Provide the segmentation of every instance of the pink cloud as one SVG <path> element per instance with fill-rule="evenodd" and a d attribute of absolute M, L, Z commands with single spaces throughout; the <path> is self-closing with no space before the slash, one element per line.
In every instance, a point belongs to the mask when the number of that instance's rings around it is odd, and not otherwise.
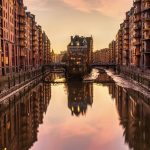
<path fill-rule="evenodd" d="M 102 13 L 104 15 L 117 18 L 117 17 L 121 17 L 124 15 L 125 11 L 129 10 L 132 4 L 132 0 L 113 0 L 113 3 L 112 0 L 78 0 L 74 1 L 68 0 L 55 0 L 57 1 L 49 0 L 24 0 L 24 1 L 27 6 L 32 6 L 30 7 L 34 10 L 39 10 L 44 11 L 49 9 L 57 5 L 57 6 L 61 7 L 65 7 L 65 6 L 69 7 L 73 9 L 80 10 L 78 11 L 89 13 L 94 11 Z"/>
<path fill-rule="evenodd" d="M 122 16 L 125 12 L 125 11 L 129 10 L 130 6 L 131 6 L 132 2 L 131 0 L 114 0 L 112 3 L 112 0 L 91 0 L 93 1 L 87 0 L 78 0 L 74 1 L 66 0 L 61 0 L 69 6 L 77 10 L 79 10 L 85 12 L 89 12 L 96 11 L 101 13 L 107 16 L 115 17 Z"/>

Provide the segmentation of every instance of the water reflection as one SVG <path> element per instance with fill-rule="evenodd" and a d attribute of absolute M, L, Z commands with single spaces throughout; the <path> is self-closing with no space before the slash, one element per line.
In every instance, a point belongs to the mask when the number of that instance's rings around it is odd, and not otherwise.
<path fill-rule="evenodd" d="M 34 83 L 34 84 L 12 96 L 10 98 L 5 100 L 5 101 L 0 103 L 0 149 L 15 150 L 27 150 L 32 146 L 35 141 L 37 141 L 37 137 L 39 124 L 43 124 L 43 114 L 46 113 L 48 105 L 50 100 L 51 94 L 51 89 L 50 85 L 39 83 Z"/>
<path fill-rule="evenodd" d="M 47 150 L 53 149 L 60 150 L 71 150 L 77 149 L 82 150 L 97 150 L 102 149 L 111 150 L 112 146 L 116 150 L 125 150 L 129 149 L 138 150 L 149 150 L 150 146 L 150 98 L 139 92 L 129 89 L 122 88 L 113 82 L 113 80 L 102 71 L 98 76 L 98 79 L 101 83 L 75 82 L 62 83 L 62 75 L 51 75 L 45 78 L 43 83 L 37 82 L 33 84 L 21 91 L 10 97 L 6 100 L 0 103 L 0 150 L 6 148 L 9 150 L 29 150 L 30 148 L 33 150 L 39 150 L 43 147 Z M 60 81 L 62 84 L 52 84 L 48 81 Z M 58 94 L 59 100 L 53 98 Z M 38 128 L 41 123 L 44 128 Z M 72 114 L 68 113 L 68 109 Z M 64 93 L 64 86 L 66 90 Z M 49 104 L 51 99 L 51 106 Z M 45 133 L 43 129 L 47 131 Z M 78 117 L 71 117 L 76 116 Z"/>
<path fill-rule="evenodd" d="M 116 86 L 116 104 L 118 112 L 120 119 L 120 123 L 122 126 L 124 130 L 124 132 L 123 134 L 125 139 L 125 143 L 127 143 L 128 144 L 130 149 L 137 150 L 149 150 L 150 148 L 150 98 L 146 97 L 141 93 L 130 90 L 124 89 L 118 86 Z"/>
<path fill-rule="evenodd" d="M 93 102 L 93 84 L 91 83 L 74 82 L 69 82 L 68 84 L 67 82 L 68 94 L 68 106 L 71 111 L 71 114 L 74 115 L 79 116 L 81 113 L 81 115 L 85 115 L 87 111 L 88 105 L 91 106 L 92 106 Z"/>

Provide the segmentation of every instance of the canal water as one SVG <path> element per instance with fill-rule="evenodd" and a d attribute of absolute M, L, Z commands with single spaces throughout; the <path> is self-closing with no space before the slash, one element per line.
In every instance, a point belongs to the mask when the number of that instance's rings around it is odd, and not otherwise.
<path fill-rule="evenodd" d="M 0 150 L 5 148 L 8 150 L 131 150 L 129 149 L 138 150 L 150 150 L 150 100 L 149 96 L 142 93 L 126 86 L 125 88 L 120 85 L 115 83 L 112 78 L 107 75 L 104 71 L 93 70 L 91 74 L 86 79 L 84 82 L 80 82 L 76 81 L 67 83 L 61 74 L 51 74 L 40 82 L 34 83 L 4 101 L 0 105 Z"/>

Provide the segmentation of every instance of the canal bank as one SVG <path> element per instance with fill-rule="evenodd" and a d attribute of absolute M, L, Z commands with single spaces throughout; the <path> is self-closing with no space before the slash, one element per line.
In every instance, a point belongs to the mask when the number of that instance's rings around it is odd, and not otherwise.
<path fill-rule="evenodd" d="M 1 117 L 0 126 L 0 149 L 15 150 L 28 150 L 33 144 L 33 143 L 37 141 L 37 137 L 39 125 L 43 123 L 44 114 L 46 113 L 51 97 L 51 88 L 50 84 L 44 84 L 39 78 L 30 83 L 4 98 L 4 100 L 0 101 L 0 119 Z"/>
<path fill-rule="evenodd" d="M 145 71 L 147 70 L 142 70 L 132 66 L 120 66 L 122 67 L 117 67 L 116 71 L 118 75 L 119 73 L 123 78 L 131 80 L 132 82 L 136 82 L 137 83 L 141 86 L 149 90 L 150 90 L 150 72 L 149 70 Z"/>
<path fill-rule="evenodd" d="M 30 84 L 31 84 L 38 81 L 39 83 L 40 79 L 41 81 L 43 77 L 47 76 L 48 73 L 49 75 L 49 70 L 45 70 L 43 73 L 42 69 L 38 69 L 36 70 L 32 70 L 28 72 L 20 73 L 14 75 L 8 76 L 6 76 L 0 79 L 0 101 L 5 97 L 20 90 L 21 89 L 22 89 Z"/>
<path fill-rule="evenodd" d="M 30 150 L 40 150 L 43 148 L 46 150 L 52 149 L 61 150 L 68 150 L 72 149 L 85 150 L 100 150 L 98 149 L 112 150 L 112 146 L 116 150 L 123 150 L 136 149 L 136 147 L 140 147 L 140 150 L 144 149 L 148 150 L 149 146 L 149 129 L 148 127 L 150 124 L 147 118 L 150 118 L 150 107 L 146 105 L 143 101 L 148 99 L 141 94 L 137 92 L 132 89 L 127 89 L 116 84 L 108 80 L 109 78 L 106 73 L 99 75 L 99 81 L 104 81 L 105 78 L 107 82 L 99 83 L 93 83 L 83 82 L 52 85 L 52 93 L 51 102 L 48 107 L 47 112 L 44 118 L 43 123 L 38 130 L 38 141 L 32 146 Z M 96 72 L 94 70 L 93 74 Z M 141 136 L 144 134 L 146 136 Z"/>
<path fill-rule="evenodd" d="M 51 149 L 60 150 L 68 150 L 72 149 L 85 150 L 100 150 L 98 149 L 112 150 L 112 146 L 116 150 L 126 150 L 135 149 L 140 146 L 140 150 L 144 149 L 148 150 L 149 146 L 149 138 L 150 132 L 149 128 L 150 124 L 149 120 L 150 116 L 150 93 L 145 94 L 142 90 L 137 91 L 134 87 L 130 87 L 129 81 L 121 78 L 121 76 L 117 81 L 114 75 L 108 76 L 104 70 L 93 69 L 93 70 L 86 82 L 63 82 L 55 84 L 51 84 L 50 82 L 43 82 L 48 80 L 57 82 L 65 80 L 63 75 L 50 73 L 44 80 L 40 80 L 26 86 L 3 101 L 0 102 L 0 119 L 1 117 L 0 126 L 0 147 L 10 150 L 40 150 L 42 149 L 47 150 Z M 122 85 L 118 83 L 123 83 Z"/>

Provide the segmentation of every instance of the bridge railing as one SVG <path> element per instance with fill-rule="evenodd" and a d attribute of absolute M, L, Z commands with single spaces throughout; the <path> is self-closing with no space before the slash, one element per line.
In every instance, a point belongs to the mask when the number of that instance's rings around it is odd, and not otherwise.
<path fill-rule="evenodd" d="M 114 63 L 106 63 L 98 62 L 94 62 L 96 63 L 92 63 L 91 66 L 116 66 L 116 64 Z"/>

